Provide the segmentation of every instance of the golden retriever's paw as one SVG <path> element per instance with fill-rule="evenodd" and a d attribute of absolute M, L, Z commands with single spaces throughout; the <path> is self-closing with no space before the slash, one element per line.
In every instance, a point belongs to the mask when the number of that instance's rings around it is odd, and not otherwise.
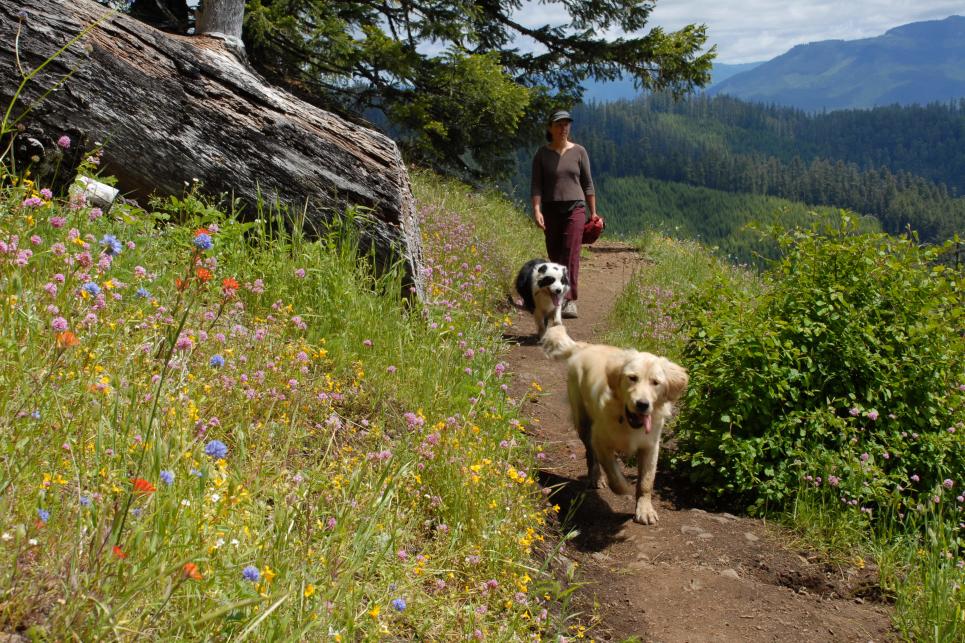
<path fill-rule="evenodd" d="M 634 517 L 634 521 L 640 524 L 647 525 L 655 525 L 658 521 L 658 517 L 656 512 L 650 503 L 638 504 Z"/>
<path fill-rule="evenodd" d="M 592 476 L 587 479 L 587 486 L 592 489 L 605 489 L 609 486 L 606 480 L 603 476 L 593 477 Z"/>

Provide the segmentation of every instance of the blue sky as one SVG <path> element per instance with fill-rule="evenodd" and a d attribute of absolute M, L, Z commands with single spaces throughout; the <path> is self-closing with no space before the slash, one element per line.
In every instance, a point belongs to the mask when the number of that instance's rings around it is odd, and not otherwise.
<path fill-rule="evenodd" d="M 709 42 L 718 46 L 717 63 L 741 63 L 767 60 L 783 53 L 798 44 L 833 39 L 852 40 L 877 36 L 894 27 L 912 22 L 945 18 L 951 15 L 965 15 L 965 0 L 794 0 L 787 2 L 768 0 L 656 0 L 656 7 L 647 26 L 658 25 L 667 30 L 674 30 L 691 23 L 702 23 L 708 26 Z M 527 2 L 515 16 L 526 25 L 559 24 L 563 12 L 557 3 Z"/>

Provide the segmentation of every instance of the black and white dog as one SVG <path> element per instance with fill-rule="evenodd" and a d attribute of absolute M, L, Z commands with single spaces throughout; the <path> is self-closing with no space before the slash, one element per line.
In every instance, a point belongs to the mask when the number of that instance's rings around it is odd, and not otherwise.
<path fill-rule="evenodd" d="M 565 266 L 542 259 L 531 259 L 521 268 L 516 279 L 516 290 L 522 299 L 525 309 L 533 314 L 537 328 L 538 336 L 542 337 L 547 327 L 562 324 L 561 315 L 565 295 L 570 290 L 568 272 Z"/>

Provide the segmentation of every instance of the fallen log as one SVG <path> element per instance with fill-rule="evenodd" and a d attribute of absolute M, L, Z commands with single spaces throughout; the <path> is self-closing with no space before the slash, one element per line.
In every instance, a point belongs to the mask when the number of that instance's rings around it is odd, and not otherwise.
<path fill-rule="evenodd" d="M 36 68 L 88 26 L 97 25 L 53 60 L 25 86 L 12 115 L 36 102 L 22 123 L 45 151 L 57 152 L 56 142 L 64 133 L 88 148 L 96 141 L 103 143 L 102 165 L 106 173 L 117 177 L 122 194 L 135 196 L 183 194 L 185 182 L 199 180 L 207 193 L 240 199 L 246 214 L 253 216 L 258 203 L 288 207 L 290 224 L 304 212 L 307 232 L 318 231 L 349 206 L 359 206 L 372 215 L 357 218 L 363 244 L 373 249 L 380 267 L 402 258 L 409 283 L 422 295 L 420 234 L 408 175 L 396 144 L 385 135 L 317 108 L 268 83 L 247 64 L 230 38 L 170 35 L 120 13 L 105 14 L 105 7 L 91 0 L 0 0 L 0 106 L 10 104 L 23 73 Z"/>

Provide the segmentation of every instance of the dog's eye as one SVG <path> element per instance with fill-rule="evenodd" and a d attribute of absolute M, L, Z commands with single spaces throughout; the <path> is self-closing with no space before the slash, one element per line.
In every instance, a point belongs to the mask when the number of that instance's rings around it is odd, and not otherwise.
<path fill-rule="evenodd" d="M 660 381 L 656 379 L 652 379 L 654 380 L 651 380 L 651 385 L 654 386 L 658 386 L 660 383 Z"/>
<path fill-rule="evenodd" d="M 639 378 L 636 374 L 631 374 L 627 376 L 627 377 L 630 382 L 637 382 Z"/>

